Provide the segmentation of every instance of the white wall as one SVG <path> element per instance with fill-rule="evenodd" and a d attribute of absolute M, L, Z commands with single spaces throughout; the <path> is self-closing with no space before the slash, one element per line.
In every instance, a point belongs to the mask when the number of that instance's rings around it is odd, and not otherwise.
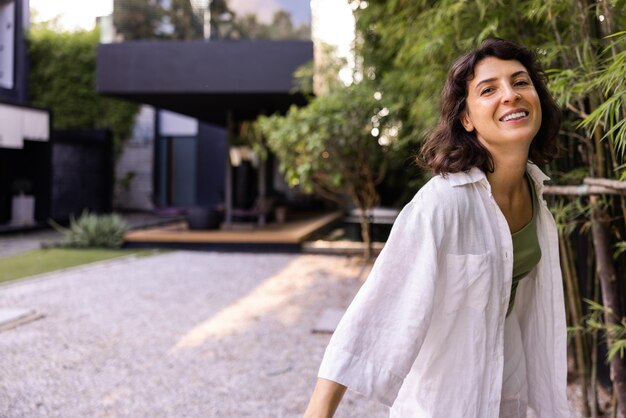
<path fill-rule="evenodd" d="M 160 136 L 196 136 L 198 133 L 198 122 L 195 118 L 164 110 L 159 111 L 160 117 Z"/>
<path fill-rule="evenodd" d="M 23 139 L 47 141 L 49 137 L 49 115 L 46 111 L 19 106 L 0 103 L 0 148 L 10 148 L 19 149 L 23 148 Z"/>

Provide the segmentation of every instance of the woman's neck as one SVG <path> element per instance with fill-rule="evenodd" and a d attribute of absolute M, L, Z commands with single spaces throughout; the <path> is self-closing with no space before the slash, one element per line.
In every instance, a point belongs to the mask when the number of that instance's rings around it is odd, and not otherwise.
<path fill-rule="evenodd" d="M 490 184 L 492 193 L 500 207 L 504 210 L 525 201 L 528 196 L 528 189 L 525 177 L 527 159 L 514 155 L 498 156 L 494 156 L 494 171 L 487 174 L 487 178 Z"/>

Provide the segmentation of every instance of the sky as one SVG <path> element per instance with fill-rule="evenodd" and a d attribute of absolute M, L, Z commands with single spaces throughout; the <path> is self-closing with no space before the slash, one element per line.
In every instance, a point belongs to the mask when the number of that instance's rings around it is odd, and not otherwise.
<path fill-rule="evenodd" d="M 59 23 L 62 28 L 70 30 L 81 29 L 93 29 L 96 17 L 111 14 L 113 7 L 113 0 L 30 0 L 31 13 L 34 8 L 37 12 L 36 17 L 37 21 L 45 21 L 59 16 Z M 283 9 L 289 11 L 295 24 L 310 23 L 311 17 L 310 9 L 308 0 L 230 0 L 233 9 L 244 13 L 249 10 L 258 10 L 262 21 L 271 21 L 272 14 L 278 9 Z"/>
<path fill-rule="evenodd" d="M 93 29 L 95 26 L 95 17 L 111 14 L 113 9 L 113 0 L 30 0 L 31 15 L 33 15 L 33 9 L 37 11 L 36 18 L 37 21 L 45 21 L 59 16 L 59 25 L 63 28 L 68 30 L 83 29 Z"/>

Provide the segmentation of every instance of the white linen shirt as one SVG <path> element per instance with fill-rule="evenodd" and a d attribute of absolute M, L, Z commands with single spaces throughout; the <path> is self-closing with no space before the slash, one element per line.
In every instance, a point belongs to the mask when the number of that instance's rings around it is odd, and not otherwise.
<path fill-rule="evenodd" d="M 327 347 L 318 376 L 331 380 L 390 406 L 390 417 L 497 418 L 499 414 L 503 368 L 503 330 L 511 289 L 513 254 L 512 238 L 507 222 L 492 196 L 490 186 L 484 173 L 476 167 L 469 171 L 433 177 L 402 210 L 395 222 L 386 245 L 376 261 L 370 274 L 341 320 Z M 514 308 L 519 317 L 524 351 L 527 362 L 528 404 L 540 418 L 570 417 L 566 396 L 566 326 L 561 272 L 559 264 L 558 238 L 554 220 L 542 197 L 543 181 L 549 178 L 530 162 L 527 169 L 540 202 L 537 220 L 537 231 L 542 254 L 541 263 L 519 284 Z"/>

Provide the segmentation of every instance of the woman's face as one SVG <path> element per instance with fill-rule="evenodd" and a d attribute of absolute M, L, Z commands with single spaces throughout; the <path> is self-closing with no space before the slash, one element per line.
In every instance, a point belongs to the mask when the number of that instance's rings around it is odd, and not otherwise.
<path fill-rule="evenodd" d="M 503 60 L 493 57 L 486 57 L 475 66 L 473 79 L 468 82 L 468 91 L 466 101 L 466 108 L 461 118 L 464 128 L 469 132 L 475 132 L 479 141 L 492 153 L 512 151 L 516 149 L 523 150 L 527 153 L 531 143 L 540 128 L 542 119 L 540 100 L 529 75 L 525 67 L 519 62 L 515 60 Z"/>

